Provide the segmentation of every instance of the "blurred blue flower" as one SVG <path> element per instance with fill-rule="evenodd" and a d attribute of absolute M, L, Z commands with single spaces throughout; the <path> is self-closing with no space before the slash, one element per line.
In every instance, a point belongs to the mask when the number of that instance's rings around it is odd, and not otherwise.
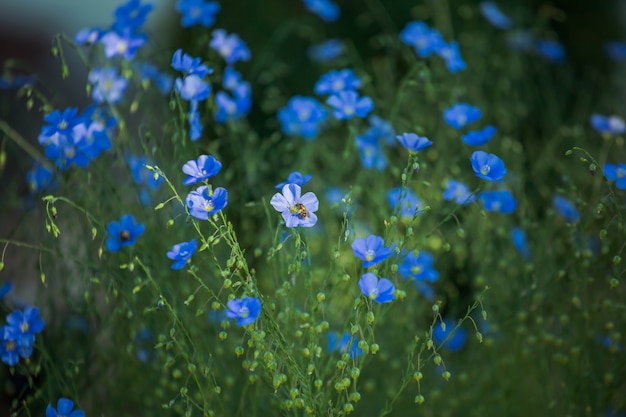
<path fill-rule="evenodd" d="M 341 91 L 327 98 L 326 103 L 335 109 L 333 113 L 334 117 L 338 120 L 350 119 L 356 116 L 357 117 L 364 118 L 374 109 L 374 103 L 368 96 L 360 97 L 356 91 Z"/>
<path fill-rule="evenodd" d="M 183 49 L 178 49 L 173 54 L 171 62 L 171 67 L 180 72 L 186 75 L 196 75 L 203 79 L 206 75 L 214 73 L 212 69 L 201 63 L 201 58 L 195 58 L 183 52 Z"/>
<path fill-rule="evenodd" d="M 239 61 L 247 61 L 251 58 L 251 54 L 246 44 L 235 34 L 228 35 L 224 29 L 217 29 L 212 32 L 212 39 L 210 42 L 209 46 L 218 52 L 226 61 L 229 66 Z"/>
<path fill-rule="evenodd" d="M 418 213 L 418 210 L 421 206 L 421 202 L 411 189 L 401 187 L 397 187 L 390 190 L 387 194 L 387 199 L 390 206 L 394 212 L 396 211 L 401 218 L 411 218 Z"/>
<path fill-rule="evenodd" d="M 142 5 L 140 0 L 130 0 L 126 3 L 117 7 L 114 13 L 115 21 L 113 28 L 117 30 L 126 28 L 133 29 L 137 29 L 145 23 L 148 14 L 153 10 L 154 6 L 149 3 Z"/>
<path fill-rule="evenodd" d="M 590 118 L 590 124 L 597 132 L 605 134 L 614 135 L 620 135 L 626 131 L 626 124 L 623 119 L 618 116 L 614 115 L 610 116 L 605 116 L 600 114 L 594 113 Z"/>
<path fill-rule="evenodd" d="M 369 298 L 380 304 L 391 302 L 395 299 L 394 290 L 395 292 L 395 287 L 389 279 L 385 278 L 380 279 L 373 274 L 368 272 L 362 275 L 359 281 L 359 287 L 364 295 Z"/>
<path fill-rule="evenodd" d="M 504 30 L 508 30 L 512 28 L 513 24 L 512 20 L 506 15 L 502 12 L 494 1 L 482 1 L 479 5 L 481 13 L 486 20 L 490 23 L 497 28 Z"/>
<path fill-rule="evenodd" d="M 0 300 L 10 293 L 13 287 L 12 283 L 9 281 L 5 281 L 0 287 Z"/>
<path fill-rule="evenodd" d="M 553 40 L 535 40 L 535 50 L 538 55 L 551 62 L 556 63 L 564 63 L 566 55 L 565 50 L 560 42 Z"/>
<path fill-rule="evenodd" d="M 321 76 L 319 80 L 316 83 L 314 89 L 315 93 L 319 95 L 331 95 L 343 91 L 356 90 L 361 88 L 362 83 L 359 77 L 354 72 L 352 69 L 344 69 L 340 70 L 332 70 Z"/>
<path fill-rule="evenodd" d="M 568 223 L 576 223 L 579 221 L 580 217 L 579 213 L 574 203 L 570 200 L 562 196 L 558 195 L 553 195 L 553 203 L 556 210 Z"/>
<path fill-rule="evenodd" d="M 183 77 L 185 78 L 177 78 L 174 84 L 176 91 L 180 94 L 182 99 L 190 101 L 193 100 L 203 100 L 209 97 L 211 93 L 211 86 L 200 77 L 197 75 L 193 74 Z"/>
<path fill-rule="evenodd" d="M 40 333 L 44 328 L 44 322 L 40 315 L 40 310 L 36 307 L 26 306 L 23 311 L 20 310 L 16 310 L 10 313 L 6 318 L 8 326 L 14 329 L 14 339 L 20 348 L 28 347 L 29 351 L 35 340 L 35 334 Z"/>
<path fill-rule="evenodd" d="M 327 350 L 329 353 L 335 351 L 342 353 L 349 353 L 349 357 L 352 359 L 359 357 L 363 354 L 363 350 L 358 347 L 358 338 L 346 332 L 340 335 L 336 332 L 328 332 L 328 348 Z"/>
<path fill-rule="evenodd" d="M 467 204 L 475 200 L 475 196 L 471 192 L 467 186 L 459 181 L 448 179 L 446 182 L 446 188 L 443 193 L 444 200 L 449 201 L 454 200 L 458 204 Z"/>
<path fill-rule="evenodd" d="M 378 170 L 376 171 L 381 171 L 385 169 L 387 165 L 387 160 L 384 151 L 380 145 L 377 137 L 373 135 L 371 129 L 363 135 L 357 135 L 355 139 L 356 146 L 359 153 L 361 162 L 364 168 Z"/>
<path fill-rule="evenodd" d="M 321 123 L 326 119 L 327 113 L 323 106 L 314 98 L 299 96 L 294 96 L 289 101 L 287 105 L 279 110 L 277 117 L 281 124 L 283 132 L 287 135 L 296 135 L 308 140 L 314 139 L 317 135 L 319 131 Z"/>
<path fill-rule="evenodd" d="M 46 417 L 85 417 L 84 412 L 78 409 L 74 409 L 74 404 L 71 400 L 64 398 L 60 398 L 57 403 L 56 410 L 50 403 L 46 409 Z"/>
<path fill-rule="evenodd" d="M 113 252 L 118 252 L 121 248 L 130 246 L 136 244 L 136 238 L 140 236 L 144 233 L 145 228 L 142 223 L 136 223 L 135 218 L 131 215 L 127 214 L 122 216 L 119 222 L 115 221 L 110 222 L 107 227 L 107 233 L 108 237 L 106 241 L 106 246 L 108 251 Z"/>
<path fill-rule="evenodd" d="M 26 178 L 28 184 L 30 189 L 31 193 L 37 194 L 50 188 L 54 185 L 52 181 L 52 177 L 53 173 L 44 166 L 40 164 L 36 163 L 31 170 L 27 173 Z"/>
<path fill-rule="evenodd" d="M 392 253 L 392 248 L 384 246 L 384 240 L 382 237 L 375 235 L 370 235 L 366 238 L 356 238 L 351 245 L 353 252 L 359 259 L 363 260 L 363 267 L 368 268 L 376 265 L 387 259 Z"/>
<path fill-rule="evenodd" d="M 238 326 L 245 326 L 255 322 L 261 313 L 261 302 L 258 298 L 252 297 L 245 297 L 241 299 L 233 299 L 227 302 L 227 309 L 225 312 L 226 316 L 230 318 L 236 318 Z"/>
<path fill-rule="evenodd" d="M 307 54 L 309 58 L 313 61 L 320 62 L 329 62 L 334 60 L 342 54 L 344 50 L 344 45 L 342 41 L 338 39 L 331 39 L 326 41 L 312 46 L 307 49 Z"/>
<path fill-rule="evenodd" d="M 126 28 L 119 30 L 113 30 L 107 31 L 100 35 L 99 42 L 104 45 L 104 53 L 107 58 L 111 58 L 116 56 L 120 56 L 129 61 L 133 60 L 138 49 L 147 43 L 147 38 L 144 34 L 134 32 L 132 29 Z"/>
<path fill-rule="evenodd" d="M 134 181 L 141 186 L 146 186 L 150 189 L 154 190 L 158 188 L 160 184 L 165 180 L 160 176 L 155 176 L 153 172 L 148 169 L 145 165 L 152 165 L 146 156 L 141 156 L 127 155 L 125 159 L 131 171 Z"/>
<path fill-rule="evenodd" d="M 227 190 L 221 187 L 214 189 L 208 186 L 201 186 L 189 193 L 186 198 L 186 204 L 191 216 L 201 220 L 208 220 L 209 216 L 216 214 L 227 206 L 228 194 Z"/>
<path fill-rule="evenodd" d="M 319 16 L 323 20 L 327 22 L 331 22 L 335 21 L 339 18 L 340 14 L 340 10 L 338 6 L 331 0 L 303 0 L 305 6 L 307 10 Z"/>
<path fill-rule="evenodd" d="M 626 164 L 622 163 L 618 163 L 617 165 L 606 163 L 603 167 L 603 172 L 608 181 L 616 181 L 616 187 L 621 190 L 626 189 Z"/>
<path fill-rule="evenodd" d="M 472 106 L 466 103 L 457 103 L 444 111 L 444 119 L 448 125 L 456 129 L 461 129 L 467 125 L 476 121 L 482 117 L 482 113 L 480 109 L 474 106 Z"/>
<path fill-rule="evenodd" d="M 397 144 L 396 139 L 396 134 L 391 122 L 387 121 L 376 115 L 370 115 L 368 119 L 370 127 L 366 133 L 366 135 L 376 138 L 379 142 L 383 142 L 390 146 L 394 146 Z"/>
<path fill-rule="evenodd" d="M 222 166 L 221 162 L 220 162 L 212 156 L 208 155 L 201 155 L 195 160 L 189 160 L 183 165 L 182 170 L 187 176 L 182 183 L 184 185 L 192 185 L 206 180 L 216 175 L 221 170 Z"/>
<path fill-rule="evenodd" d="M 176 270 L 184 268 L 187 263 L 195 252 L 197 248 L 197 243 L 195 239 L 193 239 L 188 242 L 182 242 L 174 245 L 171 250 L 166 253 L 167 257 L 172 260 L 176 261 L 171 266 L 172 269 Z"/>
<path fill-rule="evenodd" d="M 453 41 L 448 43 L 444 43 L 440 45 L 436 52 L 446 62 L 447 68 L 450 73 L 455 73 L 462 70 L 466 69 L 466 63 L 462 58 L 459 45 L 457 41 Z"/>
<path fill-rule="evenodd" d="M 444 348 L 449 351 L 459 351 L 465 343 L 467 339 L 467 331 L 462 327 L 460 327 L 455 330 L 456 324 L 455 322 L 447 319 L 440 324 L 434 326 L 432 336 L 435 343 L 439 348 L 445 342 Z"/>
<path fill-rule="evenodd" d="M 121 100 L 129 82 L 123 77 L 118 75 L 117 69 L 112 67 L 108 67 L 106 68 L 95 68 L 91 70 L 88 76 L 89 81 L 92 85 L 92 99 L 98 103 L 105 103 L 116 104 Z"/>
<path fill-rule="evenodd" d="M 439 276 L 439 272 L 434 267 L 434 258 L 428 251 L 419 251 L 416 256 L 415 251 L 412 251 L 407 253 L 398 267 L 398 273 L 406 279 L 414 279 L 416 283 L 423 282 L 434 282 L 438 280 Z"/>
<path fill-rule="evenodd" d="M 135 67 L 139 74 L 140 78 L 142 82 L 152 82 L 162 94 L 167 94 L 170 92 L 173 85 L 173 78 L 166 74 L 161 72 L 158 67 L 149 63 L 136 63 Z"/>
<path fill-rule="evenodd" d="M 486 211 L 504 214 L 510 214 L 514 212 L 516 208 L 516 201 L 512 193 L 507 190 L 497 190 L 493 191 L 484 191 L 480 193 L 478 197 Z"/>
<path fill-rule="evenodd" d="M 313 177 L 309 174 L 302 176 L 301 172 L 296 171 L 289 173 L 287 180 L 276 185 L 275 188 L 281 191 L 283 187 L 288 184 L 295 184 L 301 187 L 309 181 Z"/>
<path fill-rule="evenodd" d="M 10 366 L 15 366 L 19 360 L 20 348 L 17 341 L 17 333 L 15 329 L 10 326 L 0 326 L 0 357 L 2 361 L 6 364 Z M 28 357 L 29 355 L 24 356 Z"/>
<path fill-rule="evenodd" d="M 424 58 L 439 50 L 445 43 L 440 33 L 436 29 L 432 29 L 425 23 L 421 21 L 410 21 L 401 32 L 399 36 L 402 42 L 414 48 L 415 51 L 418 56 Z"/>
<path fill-rule="evenodd" d="M 432 145 L 432 141 L 425 137 L 421 137 L 414 133 L 405 133 L 396 137 L 396 139 L 408 150 L 412 152 L 418 152 Z"/>
<path fill-rule="evenodd" d="M 462 136 L 463 142 L 471 146 L 481 146 L 487 144 L 490 140 L 495 134 L 497 130 L 494 126 L 488 125 L 482 129 L 468 132 Z"/>
<path fill-rule="evenodd" d="M 470 159 L 471 164 L 476 176 L 487 181 L 497 181 L 503 178 L 507 172 L 503 161 L 495 154 L 488 154 L 483 151 L 475 151 L 472 155 Z"/>
<path fill-rule="evenodd" d="M 609 58 L 615 61 L 622 61 L 626 60 L 626 42 L 620 41 L 607 41 L 604 45 L 604 49 L 606 53 Z"/>
<path fill-rule="evenodd" d="M 239 119 L 247 115 L 252 105 L 250 84 L 246 82 L 240 82 L 240 84 L 234 87 L 232 91 L 232 95 L 230 95 L 224 91 L 220 91 L 216 94 L 215 99 L 217 110 L 215 114 L 215 120 L 219 123 L 225 123 L 226 121 Z"/>
<path fill-rule="evenodd" d="M 526 234 L 522 228 L 518 227 L 514 227 L 511 231 L 512 240 L 515 247 L 520 256 L 527 260 L 531 257 L 530 249 L 528 245 Z"/>
<path fill-rule="evenodd" d="M 205 0 L 178 0 L 176 4 L 176 10 L 182 14 L 181 26 L 186 28 L 191 26 L 200 25 L 207 28 L 213 25 L 215 20 L 215 15 L 219 12 L 221 7 L 220 4 L 215 1 Z"/>
<path fill-rule="evenodd" d="M 98 27 L 92 28 L 84 28 L 80 30 L 76 33 L 74 37 L 74 41 L 77 45 L 84 46 L 89 46 L 93 45 L 100 40 L 101 35 L 106 32 L 102 30 L 102 29 Z"/>
<path fill-rule="evenodd" d="M 319 201 L 314 193 L 308 192 L 301 196 L 301 187 L 296 184 L 285 184 L 282 189 L 282 193 L 276 193 L 269 202 L 276 211 L 280 212 L 285 222 L 285 226 L 289 228 L 301 226 L 304 227 L 311 227 L 315 225 L 317 221 L 317 217 L 315 213 L 318 209 L 319 205 Z"/>
<path fill-rule="evenodd" d="M 203 126 L 200 119 L 200 114 L 197 110 L 197 106 L 198 100 L 192 100 L 191 103 L 190 110 L 187 114 L 188 119 L 189 123 L 189 136 L 192 141 L 197 141 L 201 137 L 203 130 Z"/>

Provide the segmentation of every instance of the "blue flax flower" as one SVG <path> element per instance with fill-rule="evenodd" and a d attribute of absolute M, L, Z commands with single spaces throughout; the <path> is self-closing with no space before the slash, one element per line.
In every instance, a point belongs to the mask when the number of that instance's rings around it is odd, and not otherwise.
<path fill-rule="evenodd" d="M 206 180 L 216 175 L 222 169 L 222 164 L 212 156 L 202 155 L 196 160 L 190 160 L 185 163 L 182 168 L 183 173 L 188 175 L 182 183 L 184 185 L 192 185 Z"/>
<path fill-rule="evenodd" d="M 394 290 L 395 292 L 395 287 L 389 279 L 385 278 L 378 279 L 373 273 L 364 273 L 359 280 L 359 287 L 364 295 L 380 304 L 391 302 L 395 299 Z"/>
<path fill-rule="evenodd" d="M 92 98 L 98 103 L 104 103 L 117 104 L 122 98 L 124 92 L 128 85 L 128 81 L 123 76 L 118 76 L 118 72 L 116 68 L 109 67 L 107 68 L 95 68 L 91 70 L 88 76 L 89 82 L 93 85 Z"/>
<path fill-rule="evenodd" d="M 364 168 L 378 170 L 376 171 L 381 171 L 385 169 L 387 165 L 387 161 L 384 150 L 382 148 L 378 140 L 378 137 L 373 135 L 371 129 L 363 135 L 357 135 L 355 139 L 356 146 L 359 153 L 361 162 Z"/>
<path fill-rule="evenodd" d="M 315 213 L 318 209 L 319 205 L 318 199 L 314 193 L 308 192 L 301 196 L 301 187 L 296 184 L 285 184 L 282 189 L 282 193 L 276 193 L 272 198 L 270 202 L 274 209 L 281 213 L 285 222 L 285 226 L 290 228 L 299 226 L 306 227 L 311 227 L 315 225 L 317 221 L 317 217 Z"/>
<path fill-rule="evenodd" d="M 74 404 L 70 399 L 60 398 L 57 403 L 56 410 L 50 403 L 46 409 L 46 417 L 84 417 L 84 412 L 78 409 L 74 409 Z"/>
<path fill-rule="evenodd" d="M 330 62 L 338 58 L 343 52 L 345 48 L 343 42 L 338 39 L 331 39 L 321 43 L 310 46 L 307 50 L 307 55 L 312 61 L 325 63 Z"/>
<path fill-rule="evenodd" d="M 262 305 L 259 299 L 254 297 L 245 297 L 240 299 L 234 299 L 227 302 L 227 309 L 225 313 L 227 317 L 237 319 L 237 324 L 240 326 L 245 326 L 254 323 L 260 315 Z"/>
<path fill-rule="evenodd" d="M 397 144 L 395 131 L 390 121 L 385 120 L 380 117 L 375 115 L 371 115 L 368 119 L 370 126 L 366 134 L 374 138 L 379 142 L 383 142 L 390 146 L 394 146 Z"/>
<path fill-rule="evenodd" d="M 618 163 L 617 165 L 606 163 L 603 167 L 604 174 L 608 181 L 616 181 L 616 187 L 621 190 L 626 189 L 626 164 L 622 163 Z"/>
<path fill-rule="evenodd" d="M 141 0 L 130 0 L 126 3 L 117 7 L 114 13 L 115 18 L 115 22 L 113 26 L 116 29 L 124 28 L 137 29 L 145 23 L 147 16 L 154 7 L 151 3 L 141 5 Z"/>
<path fill-rule="evenodd" d="M 107 226 L 108 238 L 105 245 L 110 252 L 117 252 L 123 247 L 127 247 L 136 243 L 136 238 L 142 235 L 145 229 L 144 225 L 141 223 L 136 223 L 135 218 L 131 215 L 126 214 L 122 216 L 119 222 L 115 221 L 111 221 Z"/>
<path fill-rule="evenodd" d="M 20 348 L 17 341 L 17 333 L 15 329 L 9 326 L 0 326 L 0 359 L 6 364 L 10 366 L 15 366 L 19 360 Z"/>
<path fill-rule="evenodd" d="M 54 185 L 52 178 L 53 173 L 47 168 L 39 164 L 35 164 L 32 169 L 28 172 L 26 176 L 26 180 L 29 186 L 31 193 L 37 194 L 48 189 L 53 187 Z"/>
<path fill-rule="evenodd" d="M 246 44 L 235 34 L 228 35 L 224 29 L 217 29 L 212 32 L 212 39 L 209 46 L 218 52 L 226 61 L 229 66 L 239 61 L 248 61 L 251 56 L 250 52 Z"/>
<path fill-rule="evenodd" d="M 358 347 L 358 338 L 354 336 L 347 332 L 340 335 L 336 332 L 329 332 L 328 335 L 328 348 L 327 350 L 329 353 L 335 351 L 342 353 L 349 353 L 349 357 L 352 359 L 359 357 L 363 354 L 363 350 Z"/>
<path fill-rule="evenodd" d="M 418 56 L 423 58 L 427 57 L 441 48 L 445 43 L 440 33 L 436 29 L 432 29 L 425 23 L 421 21 L 413 21 L 408 23 L 399 35 L 402 42 L 414 48 L 415 51 Z"/>
<path fill-rule="evenodd" d="M 464 184 L 458 181 L 450 179 L 446 181 L 446 188 L 443 193 L 443 197 L 445 201 L 450 201 L 454 200 L 458 204 L 467 204 L 475 200 L 475 196 L 471 193 L 468 187 Z"/>
<path fill-rule="evenodd" d="M 618 116 L 614 115 L 610 116 L 606 116 L 595 113 L 590 117 L 590 123 L 593 128 L 598 132 L 603 134 L 614 135 L 620 135 L 626 131 L 626 124 L 623 119 Z"/>
<path fill-rule="evenodd" d="M 215 99 L 217 110 L 215 114 L 215 120 L 219 123 L 224 123 L 229 120 L 237 120 L 247 115 L 252 105 L 250 85 L 245 81 L 233 90 L 232 96 L 224 91 L 220 91 L 216 94 Z"/>
<path fill-rule="evenodd" d="M 366 268 L 376 265 L 388 258 L 392 253 L 392 248 L 384 246 L 384 240 L 382 237 L 375 235 L 370 235 L 366 238 L 357 238 L 353 241 L 352 246 L 353 254 L 365 262 L 363 262 L 363 267 Z"/>
<path fill-rule="evenodd" d="M 553 195 L 553 203 L 558 213 L 569 223 L 576 223 L 580 220 L 580 216 L 578 211 L 574 203 L 570 200 L 562 196 L 558 195 Z"/>
<path fill-rule="evenodd" d="M 434 257 L 428 252 L 420 250 L 416 256 L 415 251 L 411 251 L 406 255 L 401 263 L 398 267 L 398 272 L 407 279 L 414 279 L 417 284 L 424 281 L 429 282 L 433 282 L 437 281 L 439 277 L 439 273 L 434 267 Z"/>
<path fill-rule="evenodd" d="M 414 133 L 405 133 L 396 137 L 399 142 L 408 150 L 412 152 L 418 152 L 432 145 L 432 141 L 425 137 L 421 137 Z"/>
<path fill-rule="evenodd" d="M 93 45 L 98 42 L 100 38 L 104 32 L 100 27 L 96 27 L 94 28 L 84 28 L 78 31 L 74 37 L 74 41 L 77 45 L 84 46 L 89 46 Z"/>
<path fill-rule="evenodd" d="M 516 208 L 516 201 L 512 193 L 507 190 L 497 190 L 495 191 L 484 191 L 480 193 L 478 197 L 486 211 L 504 214 L 510 214 L 514 212 Z"/>
<path fill-rule="evenodd" d="M 512 20 L 506 15 L 502 12 L 494 1 L 484 1 L 479 4 L 480 10 L 484 18 L 491 24 L 495 27 L 503 30 L 507 30 L 512 28 L 513 24 Z"/>
<path fill-rule="evenodd" d="M 287 135 L 296 135 L 308 140 L 314 139 L 317 135 L 319 131 L 321 123 L 327 118 L 327 112 L 323 107 L 315 98 L 299 96 L 294 96 L 289 101 L 287 105 L 279 110 L 277 116 L 281 124 L 283 132 Z"/>
<path fill-rule="evenodd" d="M 309 174 L 302 176 L 301 172 L 296 171 L 289 173 L 287 180 L 276 185 L 275 188 L 281 191 L 283 187 L 288 184 L 295 184 L 301 187 L 309 181 L 313 177 Z"/>
<path fill-rule="evenodd" d="M 211 86 L 200 77 L 197 75 L 193 74 L 182 78 L 177 78 L 174 85 L 176 90 L 181 96 L 182 99 L 190 101 L 194 100 L 197 101 L 207 99 L 211 93 Z"/>
<path fill-rule="evenodd" d="M 483 151 L 475 151 L 470 158 L 471 164 L 476 176 L 487 181 L 497 181 L 503 178 L 507 172 L 503 161 L 495 154 L 488 154 Z"/>
<path fill-rule="evenodd" d="M 340 14 L 340 10 L 338 6 L 331 0 L 303 0 L 305 5 L 306 9 L 315 14 L 327 22 L 331 22 L 335 21 L 339 18 Z"/>
<path fill-rule="evenodd" d="M 187 263 L 195 252 L 197 248 L 197 243 L 195 239 L 193 239 L 188 242 L 182 242 L 174 245 L 170 251 L 166 254 L 168 258 L 175 261 L 171 266 L 172 269 L 176 270 L 184 268 Z"/>
<path fill-rule="evenodd" d="M 188 119 L 189 123 L 189 136 L 192 141 L 196 141 L 202 136 L 203 126 L 200 119 L 200 114 L 197 110 L 197 106 L 198 100 L 192 100 L 191 103 L 190 110 L 187 114 Z"/>
<path fill-rule="evenodd" d="M 421 202 L 411 189 L 401 187 L 397 187 L 388 191 L 387 196 L 388 202 L 393 211 L 397 211 L 399 216 L 402 218 L 411 218 L 417 214 L 420 206 L 421 208 Z"/>
<path fill-rule="evenodd" d="M 566 56 L 565 50 L 561 43 L 555 40 L 535 40 L 535 50 L 538 55 L 547 60 L 554 63 L 564 63 Z"/>
<path fill-rule="evenodd" d="M 434 326 L 432 336 L 435 343 L 440 347 L 445 342 L 444 348 L 449 351 L 459 351 L 465 343 L 467 339 L 467 332 L 462 326 L 455 330 L 456 323 L 447 319 L 440 324 Z"/>
<path fill-rule="evenodd" d="M 35 334 L 40 333 L 44 327 L 44 322 L 40 315 L 39 308 L 27 306 L 24 311 L 16 310 L 11 313 L 7 316 L 7 325 L 15 330 L 14 335 L 19 347 L 23 347 L 32 346 L 35 339 Z"/>
<path fill-rule="evenodd" d="M 172 57 L 171 63 L 171 67 L 180 72 L 186 75 L 196 75 L 201 78 L 204 78 L 206 75 L 214 73 L 212 69 L 201 63 L 201 58 L 195 58 L 185 53 L 184 53 L 182 49 L 177 49 Z"/>
<path fill-rule="evenodd" d="M 341 70 L 332 70 L 322 76 L 317 82 L 314 88 L 315 93 L 319 95 L 331 95 L 341 91 L 354 90 L 361 88 L 362 83 L 360 78 L 356 75 L 352 69 L 343 69 Z"/>
<path fill-rule="evenodd" d="M 107 58 L 111 58 L 115 56 L 120 56 L 129 61 L 133 60 L 138 49 L 147 43 L 147 38 L 145 34 L 135 32 L 131 29 L 127 28 L 122 29 L 117 31 L 113 30 L 108 31 L 101 35 L 98 41 L 104 45 L 104 53 Z"/>
<path fill-rule="evenodd" d="M 489 125 L 480 130 L 472 131 L 468 132 L 462 136 L 463 142 L 471 146 L 481 146 L 487 144 L 490 140 L 495 134 L 497 130 L 494 126 Z"/>
<path fill-rule="evenodd" d="M 462 58 L 459 46 L 455 40 L 449 43 L 445 43 L 438 48 L 436 52 L 446 63 L 447 68 L 450 73 L 455 73 L 462 70 L 466 69 L 466 63 Z"/>
<path fill-rule="evenodd" d="M 526 234 L 522 228 L 518 227 L 514 227 L 511 231 L 511 235 L 513 243 L 516 249 L 520 256 L 527 260 L 531 257 L 530 249 L 528 245 Z"/>
<path fill-rule="evenodd" d="M 476 121 L 482 117 L 482 113 L 480 109 L 474 106 L 472 106 L 466 103 L 457 103 L 444 111 L 444 119 L 448 125 L 456 129 L 461 129 L 467 125 Z"/>
<path fill-rule="evenodd" d="M 219 187 L 214 190 L 208 186 L 201 186 L 189 193 L 186 198 L 186 204 L 191 216 L 201 220 L 208 220 L 209 217 L 219 212 L 227 205 L 228 193 L 226 189 Z"/>
<path fill-rule="evenodd" d="M 326 103 L 335 109 L 333 115 L 337 120 L 350 119 L 356 116 L 359 117 L 364 118 L 373 110 L 374 106 L 373 101 L 368 96 L 360 97 L 356 91 L 341 91 L 327 98 Z"/>
<path fill-rule="evenodd" d="M 200 25 L 208 28 L 214 24 L 215 16 L 220 10 L 220 4 L 214 1 L 200 0 L 178 0 L 176 4 L 176 10 L 182 14 L 182 19 L 181 23 L 182 27 L 191 27 L 196 25 Z"/>

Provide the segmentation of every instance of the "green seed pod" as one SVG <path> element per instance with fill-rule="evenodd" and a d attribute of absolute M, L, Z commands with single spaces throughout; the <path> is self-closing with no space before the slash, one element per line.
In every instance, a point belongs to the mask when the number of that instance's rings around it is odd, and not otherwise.
<path fill-rule="evenodd" d="M 415 396 L 415 403 L 419 405 L 423 404 L 425 400 L 424 396 L 420 395 L 416 395 L 418 396 Z"/>
<path fill-rule="evenodd" d="M 344 413 L 348 414 L 353 412 L 354 410 L 354 406 L 350 403 L 346 403 L 345 405 L 344 403 L 343 409 Z"/>
<path fill-rule="evenodd" d="M 451 373 L 447 371 L 444 371 L 442 374 L 442 378 L 447 381 L 449 381 L 450 377 L 451 377 Z"/>
<path fill-rule="evenodd" d="M 316 380 L 315 378 L 314 384 L 315 388 L 320 389 L 323 385 L 323 381 L 321 379 L 317 378 Z"/>
<path fill-rule="evenodd" d="M 441 356 L 437 354 L 437 355 L 434 356 L 433 361 L 436 364 L 434 365 L 440 366 L 442 362 L 442 360 Z"/>
<path fill-rule="evenodd" d="M 237 346 L 235 349 L 235 353 L 238 357 L 244 354 L 244 348 L 241 346 Z"/>
<path fill-rule="evenodd" d="M 370 351 L 373 355 L 377 354 L 380 348 L 380 346 L 376 343 L 374 343 L 370 345 Z"/>
<path fill-rule="evenodd" d="M 416 372 L 415 372 L 413 376 L 416 381 L 418 382 L 422 380 L 423 376 L 422 372 L 418 371 Z"/>
<path fill-rule="evenodd" d="M 350 372 L 350 374 L 351 378 L 356 380 L 360 375 L 360 369 L 357 367 L 353 367 Z"/>
<path fill-rule="evenodd" d="M 228 335 L 226 331 L 221 331 L 218 336 L 221 341 L 222 339 L 222 341 L 226 340 L 227 336 Z"/>
<path fill-rule="evenodd" d="M 350 401 L 354 403 L 356 403 L 360 401 L 361 397 L 360 393 L 358 392 L 352 392 L 349 397 Z"/>

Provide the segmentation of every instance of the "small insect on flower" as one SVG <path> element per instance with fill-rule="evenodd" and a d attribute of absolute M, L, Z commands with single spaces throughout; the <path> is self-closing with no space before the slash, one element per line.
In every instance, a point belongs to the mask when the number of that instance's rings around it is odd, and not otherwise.
<path fill-rule="evenodd" d="M 318 210 L 319 202 L 314 193 L 308 192 L 301 196 L 301 187 L 296 184 L 291 183 L 283 186 L 282 193 L 276 193 L 272 198 L 270 203 L 277 211 L 281 212 L 283 218 L 285 222 L 286 227 L 295 227 L 299 226 L 306 227 L 313 227 L 317 221 L 317 217 L 314 212 Z"/>

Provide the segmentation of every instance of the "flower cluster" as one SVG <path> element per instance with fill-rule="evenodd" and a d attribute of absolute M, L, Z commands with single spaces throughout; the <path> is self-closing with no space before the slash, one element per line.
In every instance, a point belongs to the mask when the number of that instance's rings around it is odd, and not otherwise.
<path fill-rule="evenodd" d="M 400 34 L 400 40 L 407 45 L 413 48 L 417 55 L 422 58 L 426 58 L 433 54 L 439 55 L 445 62 L 449 71 L 454 73 L 465 69 L 466 64 L 461 55 L 458 43 L 454 41 L 446 43 L 438 29 L 430 28 L 424 21 L 412 21 L 407 24 Z"/>
<path fill-rule="evenodd" d="M 14 366 L 19 362 L 19 357 L 28 358 L 32 355 L 33 347 L 35 340 L 35 334 L 40 333 L 44 327 L 44 322 L 40 315 L 39 308 L 27 306 L 23 310 L 15 310 L 6 317 L 7 324 L 0 328 L 0 356 L 3 362 L 10 366 Z"/>
<path fill-rule="evenodd" d="M 370 126 L 368 130 L 363 134 L 357 135 L 355 141 L 357 149 L 359 153 L 362 166 L 367 169 L 372 169 L 380 171 L 384 170 L 388 164 L 383 147 L 384 145 L 393 146 L 396 144 L 396 134 L 391 123 L 375 115 L 371 115 L 368 119 Z"/>
<path fill-rule="evenodd" d="M 228 193 L 226 189 L 219 187 L 214 189 L 210 184 L 201 186 L 187 195 L 186 200 L 186 206 L 191 216 L 201 220 L 208 220 L 208 218 L 222 210 L 227 205 Z M 191 160 L 184 164 L 183 168 L 183 172 L 188 175 L 184 182 L 186 184 L 193 184 L 204 181 L 213 176 L 221 169 L 221 163 L 211 156 L 202 155 L 196 160 Z"/>
<path fill-rule="evenodd" d="M 242 80 L 241 74 L 228 65 L 224 71 L 222 82 L 223 91 L 216 92 L 215 101 L 217 109 L 215 115 L 215 120 L 219 123 L 225 123 L 226 121 L 239 119 L 245 116 L 249 113 L 252 103 L 250 83 Z"/>

